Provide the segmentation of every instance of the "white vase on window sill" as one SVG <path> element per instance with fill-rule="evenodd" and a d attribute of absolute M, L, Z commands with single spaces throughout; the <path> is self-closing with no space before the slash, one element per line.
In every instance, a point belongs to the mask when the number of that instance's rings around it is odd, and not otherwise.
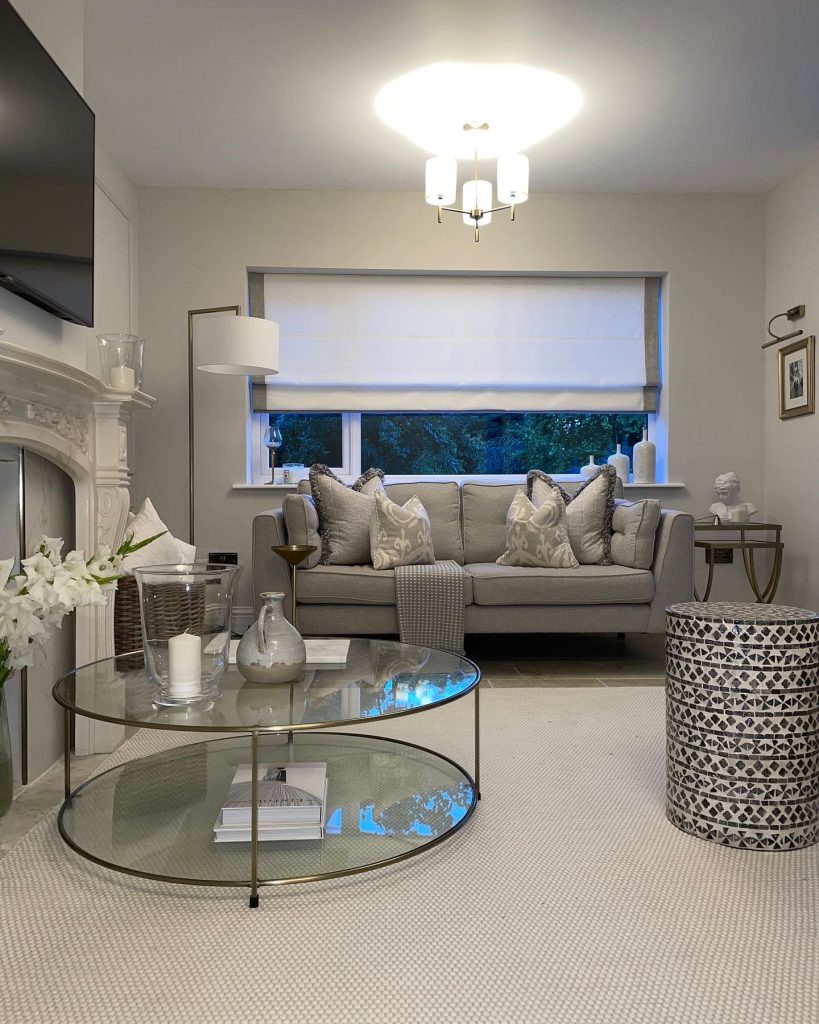
<path fill-rule="evenodd" d="M 596 464 L 593 454 L 589 458 L 589 463 L 580 468 L 580 475 L 583 480 L 588 480 L 595 476 L 598 472 L 600 467 Z"/>
<path fill-rule="evenodd" d="M 647 432 L 644 428 L 642 440 L 633 447 L 634 465 L 633 483 L 638 484 L 655 484 L 656 472 L 656 446 L 648 440 Z"/>
<path fill-rule="evenodd" d="M 630 462 L 629 457 L 622 452 L 620 442 L 616 446 L 616 453 L 608 457 L 607 461 L 609 465 L 613 466 L 618 477 L 625 486 L 629 481 L 629 476 Z"/>

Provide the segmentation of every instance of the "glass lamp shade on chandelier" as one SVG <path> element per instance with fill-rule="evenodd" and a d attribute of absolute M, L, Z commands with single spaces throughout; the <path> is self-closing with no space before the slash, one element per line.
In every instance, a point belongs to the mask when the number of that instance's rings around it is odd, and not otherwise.
<path fill-rule="evenodd" d="M 548 136 L 576 115 L 582 104 L 582 94 L 576 85 L 565 77 L 546 70 L 518 65 L 441 63 L 417 69 L 385 85 L 376 98 L 375 107 L 380 119 L 434 155 L 426 161 L 425 201 L 436 207 L 439 224 L 445 211 L 462 215 L 465 224 L 474 228 L 475 242 L 480 240 L 480 228 L 491 223 L 492 214 L 509 209 L 514 222 L 516 207 L 529 198 L 529 160 L 521 151 Z M 493 183 L 479 176 L 479 160 L 497 159 L 497 205 L 493 206 Z M 455 207 L 459 158 L 472 160 L 472 176 L 463 184 L 461 208 Z"/>

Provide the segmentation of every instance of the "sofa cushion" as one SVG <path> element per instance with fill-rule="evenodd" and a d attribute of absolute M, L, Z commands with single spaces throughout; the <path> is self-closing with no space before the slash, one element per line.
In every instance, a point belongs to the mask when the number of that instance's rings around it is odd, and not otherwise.
<path fill-rule="evenodd" d="M 559 491 L 555 490 L 537 509 L 522 491 L 515 494 L 507 514 L 507 530 L 506 549 L 497 561 L 498 565 L 513 566 L 565 568 L 577 568 L 578 564 L 569 542 L 564 501 Z"/>
<path fill-rule="evenodd" d="M 454 560 L 464 565 L 464 550 L 461 533 L 460 489 L 457 482 L 388 483 L 385 488 L 387 495 L 398 504 L 404 504 L 411 496 L 417 496 L 428 513 L 432 532 L 432 540 L 436 558 L 440 560 Z"/>
<path fill-rule="evenodd" d="M 376 492 L 374 496 L 375 500 L 370 525 L 370 550 L 373 569 L 384 570 L 402 566 L 435 563 L 435 558 L 429 516 L 419 498 L 413 495 L 401 506 L 384 493 Z"/>
<path fill-rule="evenodd" d="M 468 564 L 465 568 L 473 583 L 473 602 L 478 605 L 585 605 L 623 603 L 649 603 L 654 595 L 654 577 L 650 571 L 618 566 L 581 565 L 576 569 L 529 568 L 498 565 L 494 563 Z"/>
<path fill-rule="evenodd" d="M 312 498 L 306 494 L 288 494 L 283 501 L 283 512 L 286 525 L 288 544 L 311 545 L 317 548 L 299 565 L 299 569 L 309 569 L 320 563 L 322 545 L 317 511 Z"/>
<path fill-rule="evenodd" d="M 376 570 L 369 566 L 319 565 L 312 569 L 301 571 L 298 576 L 297 597 L 299 603 L 310 604 L 368 605 L 395 605 L 396 598 L 394 569 Z M 473 592 L 471 577 L 465 572 L 464 577 L 465 604 L 472 604 Z"/>
<path fill-rule="evenodd" d="M 379 469 L 371 469 L 359 477 L 350 488 L 339 480 L 329 468 L 321 464 L 315 464 L 310 468 L 309 477 L 311 490 L 318 516 L 322 547 L 320 564 L 355 565 L 366 564 L 370 559 L 370 520 L 374 504 L 374 491 L 383 491 L 383 472 Z"/>
<path fill-rule="evenodd" d="M 506 518 L 513 499 L 518 491 L 525 491 L 525 480 L 520 484 L 488 484 L 467 482 L 462 487 L 463 513 L 464 552 L 466 563 L 494 562 L 506 551 Z"/>
<path fill-rule="evenodd" d="M 645 499 L 634 503 L 622 501 L 616 502 L 612 522 L 613 529 L 611 542 L 612 560 L 615 564 L 642 569 L 650 569 L 653 563 L 655 539 L 661 511 L 660 502 L 655 499 Z"/>
<path fill-rule="evenodd" d="M 551 477 L 539 470 L 530 471 L 527 478 L 528 494 L 535 506 L 539 508 L 556 489 L 566 501 L 569 538 L 575 555 L 581 564 L 612 564 L 611 547 L 612 522 L 617 476 L 613 466 L 607 465 L 599 468 L 596 474 L 584 483 L 572 494 L 555 482 Z"/>

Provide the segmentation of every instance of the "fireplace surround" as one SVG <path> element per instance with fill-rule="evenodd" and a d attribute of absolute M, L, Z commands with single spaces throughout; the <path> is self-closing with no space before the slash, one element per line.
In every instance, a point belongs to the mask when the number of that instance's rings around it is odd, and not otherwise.
<path fill-rule="evenodd" d="M 130 483 L 133 471 L 133 413 L 136 408 L 151 409 L 156 400 L 142 392 L 126 393 L 113 391 L 93 375 L 51 357 L 0 340 L 0 443 L 15 444 L 36 452 L 62 468 L 74 481 L 76 546 L 90 553 L 103 542 L 115 548 L 123 537 L 130 500 Z M 76 617 L 76 658 L 79 666 L 113 655 L 113 600 L 106 607 L 77 609 Z M 80 754 L 102 752 L 113 749 L 122 738 L 121 727 L 77 718 L 74 749 Z"/>

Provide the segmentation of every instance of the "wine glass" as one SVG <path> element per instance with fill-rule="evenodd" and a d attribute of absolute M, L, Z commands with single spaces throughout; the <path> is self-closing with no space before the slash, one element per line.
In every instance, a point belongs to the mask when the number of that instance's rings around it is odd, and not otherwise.
<path fill-rule="evenodd" d="M 263 442 L 265 446 L 271 453 L 271 480 L 266 483 L 270 484 L 275 483 L 275 465 L 276 453 L 281 447 L 283 443 L 282 435 L 277 426 L 269 425 L 266 429 L 264 435 Z"/>

